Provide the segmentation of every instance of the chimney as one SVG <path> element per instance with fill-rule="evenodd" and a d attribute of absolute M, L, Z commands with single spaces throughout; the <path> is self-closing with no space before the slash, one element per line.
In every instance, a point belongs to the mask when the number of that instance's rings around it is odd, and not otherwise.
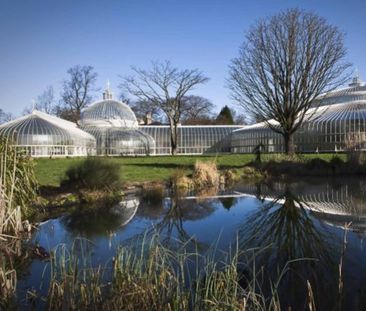
<path fill-rule="evenodd" d="M 150 112 L 148 112 L 145 117 L 145 124 L 148 125 L 152 124 L 152 113 Z"/>

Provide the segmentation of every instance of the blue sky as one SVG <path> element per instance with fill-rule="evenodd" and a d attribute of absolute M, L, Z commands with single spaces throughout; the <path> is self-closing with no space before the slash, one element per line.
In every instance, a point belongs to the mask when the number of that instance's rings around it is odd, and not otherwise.
<path fill-rule="evenodd" d="M 238 48 L 243 41 L 245 31 L 257 20 L 274 14 L 286 8 L 297 7 L 312 11 L 322 16 L 346 33 L 346 46 L 348 50 L 348 58 L 359 70 L 361 77 L 366 80 L 366 0 L 348 1 L 341 0 L 325 1 L 316 0 L 298 1 L 275 0 L 271 1 L 257 0 L 247 1 L 153 0 L 146 1 L 132 0 L 109 1 L 77 0 L 0 0 L 0 108 L 18 116 L 49 84 L 53 86 L 58 96 L 62 80 L 66 78 L 67 69 L 77 64 L 94 66 L 99 75 L 98 86 L 102 88 L 109 78 L 114 93 L 118 93 L 117 86 L 120 82 L 119 76 L 131 74 L 130 66 L 149 67 L 151 61 L 168 59 L 176 66 L 182 68 L 199 68 L 211 79 L 207 84 L 196 89 L 195 94 L 207 97 L 219 108 L 226 104 L 232 105 L 229 94 L 225 86 L 230 60 L 237 55 Z"/>

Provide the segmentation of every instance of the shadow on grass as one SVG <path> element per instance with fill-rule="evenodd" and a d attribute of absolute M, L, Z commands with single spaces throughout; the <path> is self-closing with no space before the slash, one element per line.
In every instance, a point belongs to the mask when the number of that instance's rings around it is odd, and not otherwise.
<path fill-rule="evenodd" d="M 193 169 L 195 164 L 194 163 L 190 164 L 186 164 L 160 163 L 134 163 L 128 164 L 130 163 L 125 163 L 121 165 L 123 166 L 127 166 L 132 167 L 132 166 L 139 167 L 153 168 L 172 169 Z M 220 169 L 224 169 L 243 168 L 245 164 L 238 164 L 236 165 L 218 165 L 219 170 Z"/>

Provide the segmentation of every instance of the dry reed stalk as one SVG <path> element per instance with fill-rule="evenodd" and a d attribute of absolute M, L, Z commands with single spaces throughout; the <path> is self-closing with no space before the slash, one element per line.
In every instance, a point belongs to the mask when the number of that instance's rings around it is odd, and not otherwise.
<path fill-rule="evenodd" d="M 340 258 L 340 262 L 338 268 L 339 272 L 338 289 L 338 293 L 341 300 L 341 298 L 344 284 L 343 283 L 343 268 L 344 258 L 347 246 L 347 236 L 348 230 L 351 224 L 352 223 L 345 223 L 344 230 L 343 242 L 342 246 L 342 250 Z"/>
<path fill-rule="evenodd" d="M 216 162 L 212 161 L 207 162 L 197 161 L 195 165 L 193 176 L 193 181 L 197 189 L 199 189 L 211 187 L 218 187 L 219 183 L 219 172 L 217 168 Z"/>
<path fill-rule="evenodd" d="M 308 279 L 307 281 L 308 297 L 308 310 L 311 311 L 316 311 L 315 301 L 314 296 L 311 285 Z"/>

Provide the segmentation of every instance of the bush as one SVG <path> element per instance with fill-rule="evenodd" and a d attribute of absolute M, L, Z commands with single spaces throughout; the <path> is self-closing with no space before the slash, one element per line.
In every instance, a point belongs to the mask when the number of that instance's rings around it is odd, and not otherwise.
<path fill-rule="evenodd" d="M 193 176 L 193 181 L 197 189 L 209 187 L 217 187 L 219 184 L 219 173 L 217 167 L 216 162 L 212 161 L 208 162 L 196 161 Z"/>
<path fill-rule="evenodd" d="M 63 184 L 67 184 L 75 186 L 79 188 L 89 189 L 94 190 L 114 190 L 121 186 L 122 182 L 120 172 L 120 166 L 116 163 L 114 163 L 106 159 L 98 158 L 88 158 L 83 161 L 69 168 L 66 172 L 67 180 L 63 180 Z"/>
<path fill-rule="evenodd" d="M 171 179 L 173 185 L 178 189 L 191 189 L 193 186 L 193 180 L 186 176 L 186 171 L 182 168 L 177 168 L 173 173 Z"/>

